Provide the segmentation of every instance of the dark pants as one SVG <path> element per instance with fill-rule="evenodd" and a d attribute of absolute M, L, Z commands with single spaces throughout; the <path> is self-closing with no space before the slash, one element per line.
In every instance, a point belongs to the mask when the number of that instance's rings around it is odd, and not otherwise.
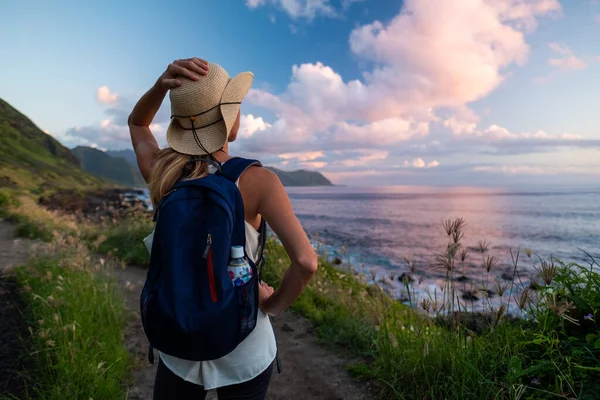
<path fill-rule="evenodd" d="M 204 387 L 184 380 L 173 373 L 159 358 L 159 362 L 155 380 L 153 400 L 204 400 L 207 394 Z M 266 370 L 256 377 L 249 381 L 234 385 L 217 388 L 218 400 L 264 400 L 266 396 L 272 373 L 273 363 Z"/>

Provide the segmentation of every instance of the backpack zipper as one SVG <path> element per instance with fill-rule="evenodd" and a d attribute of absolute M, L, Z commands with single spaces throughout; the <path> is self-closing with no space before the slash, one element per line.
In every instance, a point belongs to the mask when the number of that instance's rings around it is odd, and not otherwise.
<path fill-rule="evenodd" d="M 213 268 L 212 249 L 212 235 L 208 234 L 207 238 L 207 242 L 203 256 L 207 259 L 207 272 L 209 283 L 209 285 L 212 302 L 217 302 L 217 294 L 215 281 Z"/>
<path fill-rule="evenodd" d="M 209 233 L 207 236 L 207 240 L 205 248 L 203 255 L 203 258 L 207 259 L 209 254 L 210 249 L 212 244 L 212 235 Z"/>

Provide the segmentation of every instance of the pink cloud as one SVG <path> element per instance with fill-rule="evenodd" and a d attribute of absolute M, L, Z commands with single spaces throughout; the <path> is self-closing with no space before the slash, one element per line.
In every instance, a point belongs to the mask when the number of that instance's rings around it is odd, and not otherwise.
<path fill-rule="evenodd" d="M 114 104 L 118 103 L 118 94 L 116 93 L 112 93 L 108 87 L 106 86 L 101 86 L 103 87 L 99 87 L 96 94 L 96 98 L 99 103 L 104 104 Z"/>
<path fill-rule="evenodd" d="M 444 107 L 455 111 L 455 116 L 446 118 L 444 125 L 456 133 L 471 133 L 476 129 L 477 115 L 465 113 L 467 103 L 483 98 L 500 85 L 508 67 L 526 62 L 529 49 L 524 37 L 535 28 L 537 18 L 561 11 L 557 0 L 508 0 L 495 2 L 475 0 L 450 0 L 433 3 L 421 0 L 407 0 L 401 12 L 386 24 L 378 21 L 356 28 L 351 34 L 349 40 L 351 50 L 361 60 L 374 62 L 376 67 L 363 73 L 363 79 L 346 81 L 332 68 L 319 62 L 293 66 L 291 80 L 284 92 L 276 95 L 264 90 L 252 90 L 248 96 L 250 102 L 274 112 L 276 119 L 272 127 L 253 136 L 256 140 L 268 138 L 274 147 L 282 147 L 284 139 L 290 145 L 328 144 L 332 147 L 365 146 L 369 147 L 393 144 L 428 134 L 431 123 L 439 119 L 435 114 L 437 109 Z"/>
<path fill-rule="evenodd" d="M 279 154 L 278 157 L 286 160 L 290 160 L 292 159 L 300 161 L 312 161 L 325 156 L 325 153 L 322 151 L 317 151 L 315 152 L 305 152 L 291 153 Z"/>
<path fill-rule="evenodd" d="M 560 69 L 567 70 L 579 70 L 587 68 L 587 63 L 583 60 L 575 56 L 569 47 L 564 44 L 554 42 L 549 44 L 550 49 L 554 52 L 561 57 L 553 58 L 549 59 L 548 62 L 551 65 Z"/>
<path fill-rule="evenodd" d="M 389 156 L 389 152 L 387 151 L 374 150 L 376 151 L 361 151 L 362 155 L 355 157 L 342 160 L 336 164 L 349 167 L 354 167 L 367 165 L 384 160 Z"/>

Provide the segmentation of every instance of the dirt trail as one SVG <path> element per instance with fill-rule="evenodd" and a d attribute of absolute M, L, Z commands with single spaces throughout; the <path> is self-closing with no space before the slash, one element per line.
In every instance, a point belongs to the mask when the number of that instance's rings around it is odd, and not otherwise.
<path fill-rule="evenodd" d="M 312 326 L 307 320 L 291 312 L 287 312 L 273 320 L 283 367 L 282 375 L 274 371 L 267 398 L 271 400 L 294 399 L 350 400 L 371 399 L 375 397 L 373 389 L 370 385 L 354 381 L 345 370 L 346 361 L 328 352 L 317 343 Z M 131 313 L 131 322 L 126 331 L 126 345 L 136 360 L 135 380 L 128 392 L 128 400 L 143 400 L 152 399 L 152 391 L 156 364 L 150 365 L 146 359 L 148 346 L 141 325 L 138 309 L 139 294 L 145 280 L 146 270 L 138 267 L 114 268 L 114 277 L 125 294 L 126 307 Z M 14 238 L 14 227 L 7 222 L 0 220 L 0 274 L 6 267 L 24 262 L 27 258 L 27 250 L 32 242 Z M 210 393 L 208 399 L 217 399 L 215 393 Z"/>
<path fill-rule="evenodd" d="M 374 399 L 373 389 L 367 384 L 356 382 L 350 377 L 345 368 L 345 361 L 327 351 L 317 343 L 311 324 L 305 319 L 291 312 L 288 312 L 274 319 L 274 324 L 283 370 L 281 374 L 274 371 L 267 398 L 271 400 L 296 399 L 317 399 L 330 400 L 353 399 Z M 140 318 L 137 312 L 139 294 L 145 278 L 146 269 L 134 267 L 116 270 L 115 275 L 122 287 L 126 288 L 128 308 L 134 312 L 134 322 L 129 328 L 126 338 L 127 346 L 139 359 L 140 367 L 135 376 L 135 384 L 130 388 L 129 399 L 134 400 L 151 399 L 156 364 L 151 366 L 146 360 L 148 345 L 142 330 Z M 210 393 L 208 399 L 216 399 L 215 393 Z"/>

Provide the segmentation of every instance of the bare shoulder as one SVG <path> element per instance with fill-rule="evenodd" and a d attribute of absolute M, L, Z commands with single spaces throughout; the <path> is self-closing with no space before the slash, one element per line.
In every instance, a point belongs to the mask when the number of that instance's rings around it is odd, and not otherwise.
<path fill-rule="evenodd" d="M 251 167 L 245 172 L 240 180 L 240 184 L 246 186 L 250 187 L 263 189 L 274 188 L 281 185 L 279 178 L 275 173 L 268 169 L 263 167 L 254 166 Z"/>

